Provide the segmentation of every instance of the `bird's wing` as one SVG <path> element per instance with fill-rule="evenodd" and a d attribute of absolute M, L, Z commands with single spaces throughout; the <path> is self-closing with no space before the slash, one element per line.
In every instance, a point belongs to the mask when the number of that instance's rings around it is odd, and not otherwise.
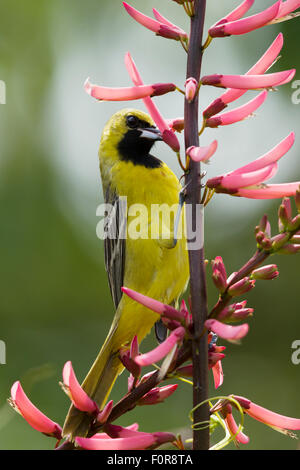
<path fill-rule="evenodd" d="M 123 286 L 125 264 L 126 230 L 127 215 L 126 212 L 126 205 L 123 199 L 118 196 L 109 186 L 105 193 L 105 201 L 108 206 L 108 214 L 105 220 L 105 224 L 104 229 L 106 236 L 104 240 L 105 265 L 108 276 L 109 284 L 113 301 L 116 309 L 121 299 L 122 295 L 121 287 Z"/>

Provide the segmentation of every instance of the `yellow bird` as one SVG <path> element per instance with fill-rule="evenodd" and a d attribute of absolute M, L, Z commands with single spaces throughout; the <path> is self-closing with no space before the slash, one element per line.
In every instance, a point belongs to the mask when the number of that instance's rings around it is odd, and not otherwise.
<path fill-rule="evenodd" d="M 121 287 L 125 286 L 167 304 L 176 305 L 181 294 L 185 291 L 189 279 L 188 256 L 184 232 L 174 244 L 174 216 L 167 223 L 163 217 L 153 217 L 152 209 L 163 204 L 169 207 L 178 207 L 179 195 L 181 188 L 178 179 L 165 163 L 150 154 L 151 149 L 156 141 L 162 140 L 161 134 L 148 114 L 132 109 L 125 109 L 114 114 L 104 128 L 99 149 L 100 167 L 105 202 L 111 204 L 110 222 L 117 221 L 119 228 L 115 236 L 104 239 L 106 269 L 108 274 L 110 288 L 116 311 L 109 333 L 96 359 L 82 385 L 87 393 L 102 410 L 116 379 L 124 368 L 119 359 L 119 351 L 122 346 L 128 345 L 136 334 L 139 342 L 148 334 L 152 327 L 159 320 L 159 315 L 139 304 L 122 294 Z M 71 406 L 64 425 L 63 433 L 65 437 L 86 436 L 91 423 L 91 417 Z M 119 237 L 125 222 L 127 237 Z M 120 210 L 125 196 L 128 208 L 124 211 Z"/>

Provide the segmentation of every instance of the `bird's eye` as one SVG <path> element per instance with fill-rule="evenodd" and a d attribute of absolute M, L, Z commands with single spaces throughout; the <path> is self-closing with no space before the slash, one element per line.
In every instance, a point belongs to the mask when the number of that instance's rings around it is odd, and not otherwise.
<path fill-rule="evenodd" d="M 126 120 L 127 122 L 128 127 L 132 128 L 133 129 L 138 127 L 139 123 L 139 119 L 137 117 L 133 115 L 129 115 Z"/>

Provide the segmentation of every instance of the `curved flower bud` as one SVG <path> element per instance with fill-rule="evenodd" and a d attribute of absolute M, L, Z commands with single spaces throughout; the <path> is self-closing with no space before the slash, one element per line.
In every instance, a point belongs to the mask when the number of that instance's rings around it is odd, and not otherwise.
<path fill-rule="evenodd" d="M 154 121 L 161 132 L 164 140 L 176 153 L 180 150 L 180 145 L 178 140 L 175 134 L 169 127 L 156 106 L 149 96 L 148 96 L 143 99 L 144 103 Z M 128 52 L 125 56 L 125 64 L 128 72 L 133 82 L 137 86 L 142 86 L 143 82 L 135 64 L 130 54 Z"/>
<path fill-rule="evenodd" d="M 284 39 L 281 32 L 276 38 L 269 48 L 256 64 L 245 74 L 248 75 L 257 75 L 264 74 L 272 65 L 276 61 L 283 46 Z M 222 95 L 211 103 L 206 109 L 203 113 L 204 118 L 207 119 L 216 114 L 220 112 L 226 108 L 228 104 L 236 100 L 245 94 L 248 90 L 242 90 L 230 88 Z"/>
<path fill-rule="evenodd" d="M 184 128 L 184 118 L 175 118 L 173 119 L 167 119 L 166 122 L 169 127 L 175 132 L 175 131 L 181 133 Z"/>
<path fill-rule="evenodd" d="M 91 84 L 88 77 L 84 85 L 85 91 L 91 96 L 98 100 L 113 101 L 127 101 L 139 99 L 151 96 L 158 96 L 175 90 L 176 86 L 170 83 L 164 84 L 145 85 L 132 87 L 124 87 L 116 88 L 104 87 Z"/>
<path fill-rule="evenodd" d="M 185 85 L 186 92 L 185 93 L 186 98 L 189 103 L 192 102 L 196 94 L 198 87 L 198 83 L 196 79 L 192 77 L 186 80 Z"/>
<path fill-rule="evenodd" d="M 264 91 L 256 97 L 247 103 L 233 110 L 210 118 L 206 120 L 206 127 L 217 128 L 215 127 L 229 125 L 244 120 L 251 115 L 263 104 L 267 97 L 268 93 L 267 91 Z"/>
<path fill-rule="evenodd" d="M 268 425 L 279 430 L 300 430 L 300 419 L 293 418 L 284 416 L 273 412 L 254 403 L 247 399 L 243 397 L 233 395 L 233 398 L 237 400 L 243 408 L 244 412 L 256 420 Z"/>
<path fill-rule="evenodd" d="M 71 400 L 73 404 L 78 410 L 86 412 L 91 414 L 98 413 L 99 411 L 98 407 L 94 401 L 90 398 L 80 385 L 77 379 L 73 369 L 71 361 L 69 361 L 64 365 L 63 372 L 63 388 L 64 390 Z"/>
<path fill-rule="evenodd" d="M 113 406 L 113 400 L 110 400 L 104 407 L 102 411 L 101 410 L 97 416 L 97 422 L 101 424 L 107 423 L 106 422 L 112 410 Z"/>
<path fill-rule="evenodd" d="M 248 324 L 244 324 L 237 326 L 233 326 L 222 323 L 217 320 L 213 319 L 208 319 L 205 323 L 205 327 L 216 334 L 220 337 L 225 339 L 229 341 L 236 341 L 241 339 L 246 336 L 249 330 Z"/>
<path fill-rule="evenodd" d="M 280 9 L 281 4 L 281 0 L 279 0 L 274 4 L 270 7 L 263 11 L 255 15 L 222 24 L 219 24 L 210 28 L 209 31 L 209 35 L 212 37 L 222 37 L 232 35 L 239 35 L 247 33 L 262 27 L 266 25 L 277 17 Z"/>
<path fill-rule="evenodd" d="M 56 423 L 50 419 L 37 408 L 32 403 L 28 398 L 23 389 L 19 381 L 18 381 L 13 384 L 11 391 L 11 397 L 8 403 L 18 412 L 19 412 L 32 428 L 48 436 L 53 437 L 59 440 L 62 438 L 62 428 Z"/>
<path fill-rule="evenodd" d="M 218 361 L 212 368 L 212 370 L 214 382 L 215 389 L 219 388 L 223 383 L 224 379 L 224 377 L 222 365 L 221 361 Z"/>
<path fill-rule="evenodd" d="M 140 399 L 139 398 L 138 405 L 142 406 L 145 405 L 152 405 L 156 404 L 161 403 L 175 392 L 178 386 L 177 384 L 173 384 L 161 387 L 156 387 L 154 388 Z"/>
<path fill-rule="evenodd" d="M 166 356 L 173 348 L 176 344 L 182 341 L 185 335 L 185 328 L 180 326 L 173 331 L 167 339 L 154 349 L 148 353 L 138 356 L 135 360 L 136 363 L 142 367 L 150 365 L 160 360 Z"/>
<path fill-rule="evenodd" d="M 279 276 L 279 273 L 277 265 L 273 264 L 269 265 L 267 265 L 257 269 L 252 272 L 252 278 L 258 280 L 271 280 Z"/>
<path fill-rule="evenodd" d="M 229 287 L 228 292 L 232 297 L 237 296 L 243 295 L 244 294 L 251 290 L 255 285 L 255 280 L 250 280 L 250 278 L 249 277 L 245 277 L 239 281 Z"/>
<path fill-rule="evenodd" d="M 170 39 L 178 40 L 183 39 L 187 39 L 187 34 L 181 29 L 174 25 L 168 21 L 168 25 L 166 22 L 167 21 L 164 17 L 162 21 L 158 21 L 147 16 L 142 13 L 131 6 L 125 2 L 123 2 L 124 7 L 130 16 L 143 26 L 152 31 L 156 33 L 156 35 L 164 37 Z M 155 10 L 155 14 L 160 16 L 162 19 L 162 16 Z"/>
<path fill-rule="evenodd" d="M 188 148 L 186 152 L 189 157 L 194 161 L 207 163 L 217 150 L 218 144 L 217 140 L 214 140 L 209 146 L 205 147 L 198 147 L 192 146 Z"/>
<path fill-rule="evenodd" d="M 274 73 L 262 75 L 225 75 L 217 74 L 205 76 L 201 78 L 202 85 L 207 85 L 226 88 L 242 89 L 246 90 L 255 89 L 271 88 L 276 86 L 283 85 L 289 82 L 294 78 L 296 71 L 295 69 L 290 69 L 290 70 Z"/>

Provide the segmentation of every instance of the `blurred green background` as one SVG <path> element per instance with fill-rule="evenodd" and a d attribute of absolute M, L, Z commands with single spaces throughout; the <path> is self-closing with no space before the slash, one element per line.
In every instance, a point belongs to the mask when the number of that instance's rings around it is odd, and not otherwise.
<path fill-rule="evenodd" d="M 52 449 L 54 442 L 31 428 L 5 404 L 12 383 L 19 378 L 33 402 L 50 417 L 62 424 L 69 405 L 67 397 L 60 391 L 61 370 L 67 359 L 72 361 L 79 378 L 83 378 L 104 340 L 114 312 L 109 292 L 103 260 L 103 244 L 96 236 L 96 208 L 102 200 L 97 154 L 101 130 L 111 114 L 120 108 L 120 103 L 97 103 L 83 92 L 83 81 L 90 75 L 93 82 L 109 86 L 126 86 L 130 84 L 123 63 L 124 52 L 130 50 L 147 82 L 174 81 L 183 87 L 185 72 L 185 55 L 176 42 L 158 38 L 135 23 L 125 12 L 120 1 L 80 0 L 2 0 L 0 12 L 0 79 L 5 81 L 7 89 L 7 105 L 0 105 L 0 212 L 1 216 L 0 271 L 0 339 L 6 342 L 8 364 L 0 366 L 0 449 Z M 291 343 L 300 337 L 299 296 L 299 257 L 275 258 L 280 267 L 280 278 L 272 282 L 260 282 L 249 296 L 249 305 L 255 307 L 255 316 L 250 322 L 250 331 L 241 346 L 229 345 L 224 363 L 225 379 L 223 387 L 217 392 L 211 387 L 211 395 L 233 393 L 246 396 L 258 403 L 283 414 L 300 417 L 299 391 L 300 367 L 291 363 Z M 299 131 L 300 106 L 292 105 L 290 84 L 272 94 L 255 118 L 225 129 L 208 131 L 203 138 L 203 145 L 218 137 L 220 148 L 208 170 L 209 176 L 233 169 L 269 150 L 292 130 Z M 206 212 L 206 258 L 222 255 L 230 271 L 238 269 L 255 250 L 253 228 L 263 213 L 269 213 L 276 231 L 276 213 L 279 201 L 251 201 L 216 195 Z M 298 47 L 299 19 L 239 37 L 215 40 L 204 59 L 203 73 L 244 73 L 262 55 L 279 31 L 286 33 L 283 57 L 273 70 L 300 66 Z M 128 424 L 138 419 L 144 431 L 189 429 L 188 413 L 191 408 L 191 387 L 183 383 L 166 404 L 137 409 L 119 422 Z M 248 449 L 297 449 L 297 442 L 247 418 L 245 431 L 252 438 Z M 153 6 L 183 27 L 189 27 L 183 9 L 169 0 L 132 0 L 132 4 L 149 15 Z M 280 172 L 274 181 L 294 181 L 299 179 L 299 134 L 296 144 L 280 164 Z M 206 27 L 210 25 L 238 4 L 238 0 L 209 0 Z M 166 118 L 182 115 L 183 100 L 181 95 L 171 94 L 156 100 Z M 155 152 L 180 176 L 176 161 L 166 146 L 159 144 Z M 117 400 L 126 390 L 126 376 L 124 372 L 112 394 Z M 200 94 L 203 107 L 219 93 L 206 87 Z M 210 306 L 216 301 L 216 291 L 209 280 Z M 261 0 L 253 13 L 272 4 L 273 0 Z M 155 343 L 151 334 L 143 344 L 143 350 Z M 137 101 L 134 105 L 143 109 L 143 104 Z"/>

